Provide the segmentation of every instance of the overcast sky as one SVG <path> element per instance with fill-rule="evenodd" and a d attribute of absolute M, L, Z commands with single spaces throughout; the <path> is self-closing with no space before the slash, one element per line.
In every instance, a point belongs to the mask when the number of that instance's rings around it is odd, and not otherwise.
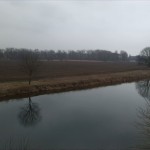
<path fill-rule="evenodd" d="M 84 49 L 103 49 L 112 51 L 119 50 L 126 50 L 129 54 L 134 55 L 138 54 L 144 47 L 150 46 L 150 1 L 137 0 L 129 0 L 131 1 L 123 0 L 104 0 L 106 1 L 98 0 L 70 0 L 66 1 L 62 0 L 54 0 L 56 1 L 48 0 L 45 1 L 41 0 L 0 0 L 0 48 L 14 47 L 17 48 L 25 48 L 52 49 L 56 50 L 61 49 L 66 50 L 73 49 L 71 50 Z"/>

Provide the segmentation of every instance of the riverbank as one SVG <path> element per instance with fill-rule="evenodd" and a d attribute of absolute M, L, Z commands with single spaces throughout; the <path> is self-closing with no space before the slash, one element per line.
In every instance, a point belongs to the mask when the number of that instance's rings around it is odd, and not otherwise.
<path fill-rule="evenodd" d="M 51 79 L 39 80 L 33 81 L 31 85 L 29 86 L 27 82 L 23 81 L 13 82 L 8 82 L 0 83 L 0 100 L 6 100 L 16 98 L 26 97 L 31 96 L 40 95 L 44 94 L 61 92 L 68 91 L 76 90 L 85 89 L 103 86 L 112 85 L 129 82 L 139 81 L 140 80 L 149 79 L 150 77 L 150 70 L 133 70 L 135 71 L 130 71 L 114 73 L 110 73 L 91 75 L 76 76 L 66 77 L 53 78 Z"/>

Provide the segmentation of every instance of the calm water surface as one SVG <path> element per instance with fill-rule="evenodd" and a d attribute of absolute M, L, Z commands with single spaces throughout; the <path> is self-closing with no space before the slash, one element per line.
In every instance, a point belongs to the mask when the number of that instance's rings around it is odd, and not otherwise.
<path fill-rule="evenodd" d="M 17 147 L 20 143 L 23 145 L 28 145 L 28 149 L 37 149 L 41 150 L 56 149 L 77 149 L 122 150 L 130 149 L 137 147 L 141 149 L 141 146 L 148 147 L 149 146 L 148 133 L 150 130 L 147 123 L 150 123 L 150 107 L 149 99 L 150 95 L 149 86 L 149 81 L 142 81 L 137 83 L 123 84 L 115 86 L 111 86 L 86 90 L 68 92 L 57 94 L 52 94 L 33 97 L 0 102 L 0 148 Z"/>

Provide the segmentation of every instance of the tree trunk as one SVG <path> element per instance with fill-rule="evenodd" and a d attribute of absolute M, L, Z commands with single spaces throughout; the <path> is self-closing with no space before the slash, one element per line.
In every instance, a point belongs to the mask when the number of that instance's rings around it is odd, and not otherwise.
<path fill-rule="evenodd" d="M 32 76 L 30 72 L 29 77 L 29 81 L 28 79 L 29 82 L 29 86 L 31 83 L 31 76 Z"/>
<path fill-rule="evenodd" d="M 29 86 L 31 84 L 31 80 L 29 78 Z"/>

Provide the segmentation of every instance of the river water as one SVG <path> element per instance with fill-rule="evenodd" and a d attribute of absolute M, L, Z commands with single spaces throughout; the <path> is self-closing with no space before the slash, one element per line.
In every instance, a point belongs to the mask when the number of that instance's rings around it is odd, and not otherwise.
<path fill-rule="evenodd" d="M 144 147 L 150 147 L 150 143 L 148 139 L 150 136 L 150 98 L 149 81 L 144 80 L 137 83 L 130 83 L 112 86 L 103 87 L 77 91 L 68 92 L 31 97 L 0 102 L 0 149 L 22 149 L 26 149 L 47 150 L 51 149 L 56 150 L 65 150 L 76 149 L 81 150 L 85 149 L 92 150 L 114 150 L 141 149 Z"/>

